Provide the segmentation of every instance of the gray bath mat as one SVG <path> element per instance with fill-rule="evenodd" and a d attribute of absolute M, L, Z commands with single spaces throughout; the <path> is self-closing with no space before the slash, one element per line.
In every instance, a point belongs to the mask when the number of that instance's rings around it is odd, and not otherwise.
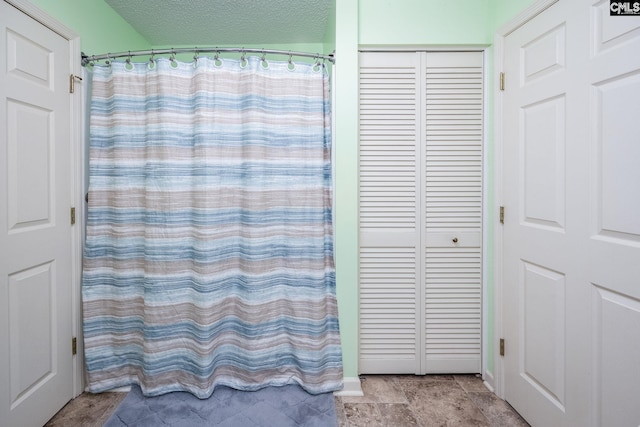
<path fill-rule="evenodd" d="M 254 392 L 237 390 L 219 385 L 209 399 L 202 400 L 186 392 L 175 392 L 155 397 L 144 397 L 139 387 L 134 386 L 106 423 L 104 427 L 133 427 L 154 426 L 191 427 L 200 426 L 241 427 L 285 427 L 292 426 L 329 427 L 338 426 L 333 393 L 314 395 L 309 394 L 296 384 L 279 387 L 267 387 Z"/>

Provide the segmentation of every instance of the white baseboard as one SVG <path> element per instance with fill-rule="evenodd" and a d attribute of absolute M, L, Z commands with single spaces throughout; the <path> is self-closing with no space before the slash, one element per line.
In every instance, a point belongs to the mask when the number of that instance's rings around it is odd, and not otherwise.
<path fill-rule="evenodd" d="M 495 393 L 494 386 L 494 379 L 493 375 L 490 371 L 486 370 L 485 369 L 484 375 L 484 379 L 483 383 L 487 389 L 488 389 L 492 392 Z"/>
<path fill-rule="evenodd" d="M 360 379 L 357 377 L 344 377 L 343 380 L 343 389 L 335 392 L 334 393 L 335 396 L 355 396 L 359 397 L 364 396 L 361 386 Z"/>

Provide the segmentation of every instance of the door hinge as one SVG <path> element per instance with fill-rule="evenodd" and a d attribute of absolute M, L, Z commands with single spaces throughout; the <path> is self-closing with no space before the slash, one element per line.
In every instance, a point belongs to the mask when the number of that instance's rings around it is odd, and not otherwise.
<path fill-rule="evenodd" d="M 77 353 L 77 339 L 78 338 L 74 337 L 72 339 L 72 355 L 76 355 Z"/>
<path fill-rule="evenodd" d="M 70 221 L 71 225 L 74 225 L 76 222 L 76 209 L 75 207 L 71 207 L 70 212 Z"/>
<path fill-rule="evenodd" d="M 500 72 L 499 78 L 500 82 L 500 90 L 503 91 L 505 90 L 505 74 L 504 72 Z"/>
<path fill-rule="evenodd" d="M 504 224 L 504 206 L 500 206 L 499 215 L 499 220 L 501 224 Z"/>
<path fill-rule="evenodd" d="M 499 352 L 500 356 L 504 356 L 505 354 L 505 341 L 502 337 L 499 342 Z"/>
<path fill-rule="evenodd" d="M 70 74 L 69 83 L 69 93 L 73 94 L 75 90 L 75 81 L 77 80 L 81 81 L 83 80 L 82 77 L 72 74 Z"/>

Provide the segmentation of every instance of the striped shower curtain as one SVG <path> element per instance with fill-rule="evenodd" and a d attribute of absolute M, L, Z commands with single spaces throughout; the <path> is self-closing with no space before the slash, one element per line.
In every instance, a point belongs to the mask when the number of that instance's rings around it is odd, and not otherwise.
<path fill-rule="evenodd" d="M 252 56 L 243 60 L 200 58 L 192 63 L 161 59 L 146 63 L 115 62 L 94 67 L 90 125 L 89 198 L 82 285 L 85 356 L 89 391 L 96 392 L 137 383 L 148 397 L 174 391 L 186 391 L 206 399 L 218 384 L 249 391 L 266 386 L 299 384 L 312 394 L 334 391 L 342 386 L 342 364 L 335 287 L 333 255 L 330 107 L 326 69 L 311 64 L 265 61 Z"/>

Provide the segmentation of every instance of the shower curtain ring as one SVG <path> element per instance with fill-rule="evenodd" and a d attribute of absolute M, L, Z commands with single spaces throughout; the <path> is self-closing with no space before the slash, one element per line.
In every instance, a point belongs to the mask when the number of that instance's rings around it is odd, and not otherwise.
<path fill-rule="evenodd" d="M 295 65 L 292 60 L 292 57 L 293 55 L 290 50 L 289 53 L 289 58 L 287 67 L 289 71 L 293 71 L 295 69 Z"/>
<path fill-rule="evenodd" d="M 241 50 L 242 54 L 240 61 L 240 67 L 242 68 L 246 67 L 247 63 L 246 56 L 246 52 L 244 48 L 244 46 Z"/>
<path fill-rule="evenodd" d="M 130 71 L 134 69 L 134 67 L 131 63 L 131 51 L 128 51 L 128 55 L 125 61 L 125 67 L 124 65 L 125 70 L 126 70 Z"/>
<path fill-rule="evenodd" d="M 316 56 L 314 58 L 314 63 L 313 70 L 317 72 L 318 71 L 320 71 L 323 65 L 320 61 L 320 54 L 316 52 Z"/>

